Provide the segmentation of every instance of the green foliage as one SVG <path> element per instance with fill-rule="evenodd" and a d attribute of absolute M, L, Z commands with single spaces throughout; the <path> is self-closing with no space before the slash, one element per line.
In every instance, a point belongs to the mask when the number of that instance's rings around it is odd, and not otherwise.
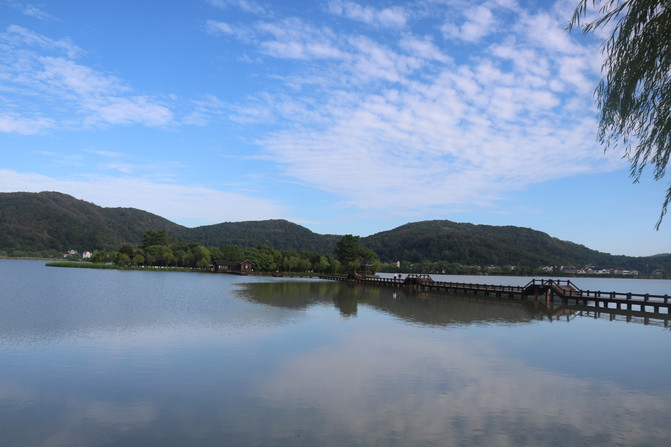
<path fill-rule="evenodd" d="M 114 261 L 114 257 L 108 253 L 104 251 L 102 251 L 94 250 L 94 251 L 90 260 L 92 264 L 93 263 L 103 264 Z"/>
<path fill-rule="evenodd" d="M 242 248 L 232 244 L 226 244 L 221 246 L 221 255 L 220 259 L 231 261 L 242 261 L 245 255 Z"/>
<path fill-rule="evenodd" d="M 341 263 L 348 264 L 358 259 L 359 255 L 360 247 L 359 248 L 360 237 L 349 234 L 343 236 L 337 243 L 335 248 L 334 253 L 338 259 Z"/>
<path fill-rule="evenodd" d="M 98 250 L 117 250 L 122 243 L 136 244 L 142 242 L 142 236 L 148 228 L 161 229 L 177 233 L 181 227 L 161 217 L 142 211 L 130 208 L 104 208 L 57 192 L 21 193 L 0 193 L 0 249 L 12 254 L 15 250 L 38 254 L 47 251 L 62 251 L 74 249 L 80 252 Z"/>
<path fill-rule="evenodd" d="M 32 256 L 62 259 L 62 252 L 69 249 L 93 251 L 92 263 L 116 262 L 118 250 L 139 266 L 140 255 L 144 258 L 144 265 L 166 265 L 200 269 L 215 260 L 242 261 L 246 256 L 255 257 L 260 249 L 259 265 L 268 271 L 299 272 L 309 270 L 330 273 L 346 273 L 347 262 L 341 263 L 332 253 L 341 237 L 330 235 L 317 235 L 302 227 L 285 221 L 241 222 L 189 229 L 142 211 L 124 208 L 102 208 L 60 193 L 0 193 L 0 254 L 11 257 Z M 437 271 L 456 272 L 460 265 L 501 266 L 525 264 L 534 267 L 550 264 L 582 266 L 588 264 L 605 267 L 619 267 L 651 274 L 656 268 L 671 274 L 671 254 L 639 258 L 609 255 L 526 228 L 463 224 L 444 220 L 413 223 L 363 238 L 347 235 L 353 240 L 358 240 L 360 250 L 370 249 L 386 262 L 402 261 L 400 271 L 409 271 L 411 265 L 421 265 L 423 260 L 442 267 Z M 373 264 L 373 270 L 379 271 L 379 257 L 371 258 L 371 253 L 363 251 L 358 254 Z M 143 250 L 144 242 L 165 242 L 168 233 L 167 243 L 155 245 L 166 249 Z M 197 238 L 206 234 L 220 242 L 212 246 Z M 221 229 L 221 235 L 213 237 Z"/>
<path fill-rule="evenodd" d="M 363 264 L 370 264 L 370 272 L 373 273 L 379 268 L 380 264 L 378 255 L 372 250 L 366 247 L 359 246 L 360 236 L 344 235 L 336 245 L 334 252 L 341 264 L 345 267 L 348 272 L 352 272 L 360 270 Z"/>
<path fill-rule="evenodd" d="M 115 264 L 122 267 L 130 265 L 131 261 L 128 255 L 127 255 L 123 253 L 119 253 L 116 258 Z"/>
<path fill-rule="evenodd" d="M 145 234 L 143 238 L 143 242 L 142 247 L 145 249 L 151 246 L 168 245 L 170 241 L 170 236 L 166 230 L 160 230 L 156 231 L 149 229 Z"/>
<path fill-rule="evenodd" d="M 649 163 L 653 165 L 655 181 L 663 178 L 671 152 L 671 38 L 671 2 L 667 0 L 607 0 L 600 3 L 597 19 L 582 25 L 585 34 L 614 23 L 612 31 L 602 44 L 602 51 L 606 57 L 602 68 L 605 74 L 595 92 L 600 113 L 599 140 L 606 149 L 615 148 L 622 144 L 630 161 L 630 172 L 635 181 L 639 180 L 645 166 Z M 574 26 L 581 26 L 581 17 L 587 16 L 590 0 L 581 0 L 568 26 L 569 31 Z M 668 190 L 656 228 L 658 229 L 671 201 L 671 185 Z M 592 5 L 596 6 L 596 0 L 591 0 Z"/>
<path fill-rule="evenodd" d="M 444 220 L 438 220 L 406 224 L 393 230 L 379 233 L 362 239 L 362 243 L 376 252 L 387 263 L 401 261 L 401 268 L 396 267 L 391 271 L 415 272 L 411 266 L 426 260 L 435 263 L 447 262 L 447 267 L 435 270 L 457 271 L 455 266 L 463 265 L 496 266 L 517 266 L 524 264 L 534 268 L 540 265 L 570 265 L 583 266 L 588 264 L 612 268 L 619 267 L 644 273 L 650 273 L 658 268 L 671 273 L 671 255 L 635 258 L 635 257 L 615 256 L 589 249 L 583 246 L 551 237 L 545 233 L 526 228 L 508 226 L 504 227 L 451 222 Z"/>
<path fill-rule="evenodd" d="M 201 243 L 209 247 L 214 246 L 230 245 L 245 248 L 251 248 L 266 245 L 282 250 L 289 249 L 297 251 L 307 250 L 316 252 L 321 254 L 328 253 L 332 251 L 339 236 L 331 235 L 322 235 L 316 234 L 306 228 L 284 220 L 267 220 L 263 221 L 229 222 L 189 229 L 177 235 L 186 240 Z"/>

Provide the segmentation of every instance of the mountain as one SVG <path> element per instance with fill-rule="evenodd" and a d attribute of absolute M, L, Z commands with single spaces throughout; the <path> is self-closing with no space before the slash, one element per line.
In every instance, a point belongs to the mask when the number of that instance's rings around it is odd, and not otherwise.
<path fill-rule="evenodd" d="M 509 226 L 476 225 L 469 223 L 457 223 L 446 220 L 434 220 L 406 224 L 391 230 L 378 233 L 361 239 L 361 244 L 375 251 L 383 262 L 409 261 L 414 263 L 426 261 L 434 262 L 445 261 L 468 265 L 525 265 L 533 268 L 543 265 L 573 265 L 581 268 L 587 265 L 603 268 L 620 268 L 650 274 L 656 270 L 671 272 L 671 254 L 662 254 L 646 257 L 616 256 L 590 249 L 582 245 L 560 240 L 542 232 L 528 228 Z"/>
<path fill-rule="evenodd" d="M 331 253 L 341 236 L 329 235 L 318 235 L 299 225 L 283 220 L 225 223 L 194 228 L 188 228 L 151 213 L 133 208 L 106 208 L 57 192 L 46 192 L 36 193 L 19 192 L 15 193 L 0 193 L 0 250 L 10 254 L 19 253 L 36 253 L 52 250 L 62 251 L 70 249 L 82 250 L 116 250 L 124 243 L 140 245 L 147 230 L 165 230 L 174 237 L 190 242 L 202 243 L 207 246 L 219 246 L 223 244 L 234 244 L 243 247 L 270 245 L 279 249 L 309 250 L 321 253 Z"/>
<path fill-rule="evenodd" d="M 140 245 L 147 230 L 165 230 L 175 238 L 212 247 L 230 244 L 246 247 L 270 245 L 277 249 L 309 250 L 322 254 L 331 253 L 341 236 L 317 234 L 302 226 L 283 220 L 273 220 L 242 222 L 230 222 L 192 228 L 184 227 L 159 216 L 134 208 L 106 208 L 56 192 L 35 193 L 0 193 L 0 253 L 12 255 L 42 253 L 47 251 L 82 250 L 116 250 L 124 243 Z M 464 264 L 495 265 L 524 265 L 535 266 L 550 264 L 583 266 L 587 264 L 604 267 L 618 267 L 648 272 L 659 269 L 671 272 L 671 254 L 642 257 L 615 256 L 552 237 L 545 233 L 528 228 L 457 223 L 446 220 L 433 220 L 406 224 L 397 228 L 361 238 L 361 245 L 373 249 L 383 261 L 446 261 Z"/>
<path fill-rule="evenodd" d="M 260 245 L 269 245 L 279 249 L 292 249 L 298 251 L 308 250 L 323 254 L 332 252 L 342 236 L 332 235 L 319 235 L 302 226 L 283 220 L 265 220 L 263 221 L 229 222 L 188 229 L 182 236 L 184 240 L 191 242 L 198 242 L 210 247 L 225 244 L 231 244 L 243 247 L 254 247 Z"/>
<path fill-rule="evenodd" d="M 362 240 L 362 244 L 374 250 L 382 259 L 393 260 L 406 260 L 410 262 L 448 260 L 458 260 L 462 264 L 499 265 L 516 265 L 523 259 L 525 264 L 534 266 L 547 264 L 568 265 L 600 264 L 609 263 L 618 257 L 592 250 L 584 246 L 560 240 L 534 229 L 509 226 L 478 225 L 467 223 L 457 223 L 445 220 L 436 220 L 405 224 L 395 229 L 375 234 Z"/>
<path fill-rule="evenodd" d="M 147 229 L 164 230 L 176 234 L 182 227 L 161 217 L 141 210 L 130 208 L 104 208 L 59 192 L 48 192 L 34 193 L 18 192 L 16 193 L 0 193 L 0 250 L 9 251 L 39 252 L 47 250 L 86 249 L 118 249 L 120 245 L 126 242 L 135 244 L 140 243 Z"/>

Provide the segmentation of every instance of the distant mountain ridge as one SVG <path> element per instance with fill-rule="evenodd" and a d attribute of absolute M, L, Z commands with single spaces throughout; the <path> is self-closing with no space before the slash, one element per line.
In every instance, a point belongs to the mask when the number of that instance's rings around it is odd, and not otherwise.
<path fill-rule="evenodd" d="M 568 265 L 603 264 L 617 260 L 621 262 L 627 257 L 615 256 L 590 249 L 584 246 L 552 237 L 542 232 L 528 228 L 509 226 L 478 225 L 467 223 L 457 223 L 445 220 L 434 220 L 406 224 L 391 230 L 372 235 L 364 239 L 366 245 L 384 258 L 407 260 L 413 262 L 459 259 L 463 264 L 494 265 L 518 265 L 522 259 L 525 265 Z"/>
<path fill-rule="evenodd" d="M 182 227 L 159 216 L 133 208 L 104 208 L 59 192 L 46 192 L 36 193 L 18 192 L 16 193 L 0 193 L 0 250 L 9 251 L 13 250 L 34 251 L 75 249 L 79 250 L 108 249 L 116 249 L 125 242 L 139 243 L 147 229 L 165 230 L 173 234 L 178 233 Z"/>
<path fill-rule="evenodd" d="M 0 254 L 32 253 L 50 250 L 116 250 L 124 243 L 140 245 L 146 230 L 165 230 L 174 237 L 190 242 L 198 242 L 210 247 L 232 244 L 244 247 L 270 245 L 278 249 L 308 250 L 322 254 L 331 253 L 341 236 L 317 234 L 302 226 L 283 220 L 229 222 L 192 228 L 183 226 L 151 213 L 133 208 L 106 208 L 57 192 L 17 193 L 0 193 Z M 434 220 L 406 224 L 394 229 L 361 238 L 361 244 L 374 250 L 383 261 L 446 261 L 464 264 L 495 265 L 530 265 L 535 266 L 549 264 L 583 266 L 587 264 L 643 270 L 663 269 L 671 271 L 671 253 L 645 257 L 615 256 L 590 249 L 584 246 L 554 238 L 545 233 L 528 228 L 457 223 L 446 220 Z"/>

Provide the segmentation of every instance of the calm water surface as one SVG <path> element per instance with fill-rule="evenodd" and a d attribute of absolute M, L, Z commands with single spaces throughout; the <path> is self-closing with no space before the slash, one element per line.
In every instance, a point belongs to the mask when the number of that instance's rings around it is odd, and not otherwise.
<path fill-rule="evenodd" d="M 599 317 L 585 311 L 556 317 L 540 303 L 412 293 L 394 289 L 354 287 L 334 282 L 241 277 L 227 275 L 47 268 L 43 262 L 0 260 L 0 446 L 220 446 L 224 445 L 297 446 L 591 445 L 635 445 L 668 446 L 671 435 L 671 332 L 663 321 Z M 583 289 L 671 293 L 671 281 L 617 280 L 582 280 L 573 280 Z M 514 284 L 525 279 L 474 277 L 472 281 Z M 448 279 L 471 282 L 467 277 Z"/>

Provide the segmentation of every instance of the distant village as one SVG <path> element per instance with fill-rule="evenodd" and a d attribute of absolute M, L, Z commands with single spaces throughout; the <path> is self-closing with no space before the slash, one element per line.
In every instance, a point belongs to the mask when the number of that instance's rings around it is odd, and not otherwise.
<path fill-rule="evenodd" d="M 72 257 L 79 258 L 79 254 L 77 250 L 72 249 L 70 250 L 62 253 L 63 257 L 65 258 Z M 91 259 L 92 255 L 92 252 L 88 251 L 84 251 L 81 255 L 81 259 Z"/>
<path fill-rule="evenodd" d="M 597 268 L 592 265 L 587 265 L 582 268 L 570 265 L 568 266 L 562 266 L 546 265 L 544 266 L 539 266 L 538 270 L 546 272 L 561 272 L 566 274 L 585 275 L 611 275 L 634 276 L 638 276 L 639 272 L 635 270 L 629 270 L 618 268 L 611 269 L 607 268 Z M 661 271 L 656 271 L 652 274 L 661 274 Z"/>

